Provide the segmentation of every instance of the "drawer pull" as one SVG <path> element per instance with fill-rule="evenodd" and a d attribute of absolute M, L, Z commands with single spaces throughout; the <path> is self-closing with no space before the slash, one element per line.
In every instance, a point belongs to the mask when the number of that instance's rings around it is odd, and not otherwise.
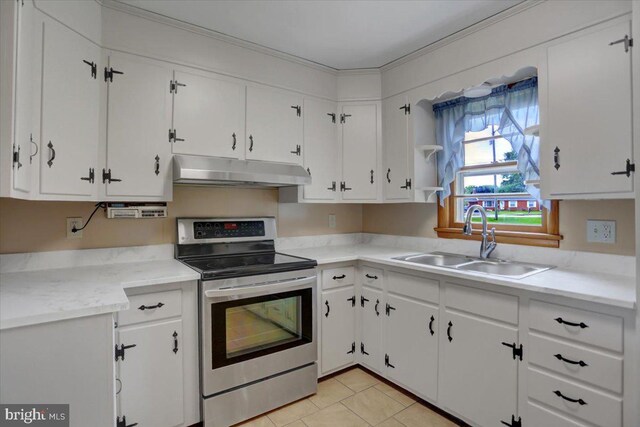
<path fill-rule="evenodd" d="M 447 332 L 447 336 L 450 343 L 453 339 L 451 335 L 452 326 L 453 326 L 452 322 L 450 320 L 448 323 Z"/>
<path fill-rule="evenodd" d="M 578 323 L 570 322 L 565 320 L 560 317 L 559 317 L 555 319 L 558 323 L 563 324 L 570 326 L 579 327 L 583 329 L 589 327 L 583 322 Z"/>
<path fill-rule="evenodd" d="M 429 326 L 428 324 L 430 334 L 433 336 L 435 332 L 433 328 L 433 324 L 435 320 L 434 316 L 432 316 L 430 317 Z"/>
<path fill-rule="evenodd" d="M 346 276 L 347 275 L 343 274 L 339 276 L 333 276 L 332 279 L 335 280 L 340 280 L 346 278 Z"/>
<path fill-rule="evenodd" d="M 365 277 L 371 279 L 377 280 L 378 278 L 378 276 L 376 275 L 365 274 Z"/>
<path fill-rule="evenodd" d="M 555 354 L 554 357 L 555 357 L 559 360 L 570 364 L 578 365 L 582 367 L 584 367 L 588 366 L 588 364 L 581 360 L 579 361 L 575 361 L 568 359 L 564 358 L 561 354 Z"/>
<path fill-rule="evenodd" d="M 558 390 L 557 390 L 553 392 L 553 393 L 565 400 L 573 403 L 577 403 L 581 405 L 586 405 L 587 403 L 582 399 L 581 398 L 577 399 L 573 399 L 566 396 L 562 394 L 562 392 Z"/>
<path fill-rule="evenodd" d="M 152 309 L 160 308 L 166 305 L 161 302 L 158 303 L 158 304 L 150 306 L 141 305 L 141 306 L 137 308 L 142 311 Z"/>

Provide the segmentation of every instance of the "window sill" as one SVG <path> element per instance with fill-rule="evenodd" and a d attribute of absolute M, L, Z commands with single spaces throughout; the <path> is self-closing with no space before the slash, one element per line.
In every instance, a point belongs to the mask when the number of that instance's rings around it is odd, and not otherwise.
<path fill-rule="evenodd" d="M 530 232 L 512 231 L 496 230 L 496 239 L 497 243 L 514 244 L 552 248 L 558 248 L 562 235 Z M 461 228 L 446 228 L 436 227 L 435 230 L 439 238 L 460 239 L 481 241 L 481 231 L 476 228 L 471 236 L 464 235 Z"/>

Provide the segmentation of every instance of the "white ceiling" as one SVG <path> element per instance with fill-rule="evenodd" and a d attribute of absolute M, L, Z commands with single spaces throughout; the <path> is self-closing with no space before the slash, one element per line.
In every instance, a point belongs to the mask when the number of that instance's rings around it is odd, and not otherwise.
<path fill-rule="evenodd" d="M 336 69 L 377 68 L 517 4 L 523 0 L 450 0 L 408 1 L 404 0 L 356 1 L 331 1 L 309 0 L 305 1 L 259 0 L 234 1 L 230 0 L 117 0 L 143 9 L 286 53 Z"/>

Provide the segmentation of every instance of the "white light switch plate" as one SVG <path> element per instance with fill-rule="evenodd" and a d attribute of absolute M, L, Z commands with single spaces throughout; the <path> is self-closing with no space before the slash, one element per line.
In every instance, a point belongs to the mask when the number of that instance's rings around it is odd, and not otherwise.
<path fill-rule="evenodd" d="M 616 222 L 607 220 L 587 220 L 587 241 L 594 243 L 607 243 L 611 244 L 616 242 Z"/>

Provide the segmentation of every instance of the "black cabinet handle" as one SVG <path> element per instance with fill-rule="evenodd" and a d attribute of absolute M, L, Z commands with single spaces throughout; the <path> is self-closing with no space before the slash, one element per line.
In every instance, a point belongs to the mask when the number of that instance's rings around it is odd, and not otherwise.
<path fill-rule="evenodd" d="M 371 170 L 370 173 L 370 183 L 373 184 L 374 182 L 374 170 Z"/>
<path fill-rule="evenodd" d="M 174 346 L 173 350 L 174 354 L 177 354 L 178 350 L 178 335 L 177 331 L 174 331 L 174 333 L 172 335 L 174 339 Z"/>
<path fill-rule="evenodd" d="M 380 301 L 378 300 L 380 299 L 376 299 L 376 303 L 374 307 L 375 312 L 377 317 L 378 316 L 380 315 L 380 314 L 378 309 Z"/>
<path fill-rule="evenodd" d="M 48 161 L 47 162 L 48 166 L 51 168 L 56 157 L 56 152 L 53 145 L 51 141 L 48 142 L 50 143 L 46 146 L 49 148 L 50 152 L 50 157 Z"/>
<path fill-rule="evenodd" d="M 31 153 L 29 159 L 31 165 L 32 163 L 32 159 L 37 155 L 39 148 L 38 144 L 33 140 L 33 137 L 31 133 L 30 135 L 30 141 L 33 146 L 35 146 L 35 153 L 32 154 Z"/>
<path fill-rule="evenodd" d="M 360 301 L 361 303 L 361 307 L 364 307 L 365 306 L 365 302 L 369 302 L 370 300 L 361 295 Z"/>
<path fill-rule="evenodd" d="M 237 143 L 237 140 L 236 135 L 234 132 L 232 135 L 233 142 L 232 146 L 232 150 L 234 150 L 235 151 Z"/>
<path fill-rule="evenodd" d="M 340 280 L 345 278 L 346 276 L 347 275 L 343 274 L 339 276 L 334 275 L 332 278 L 334 280 Z"/>
<path fill-rule="evenodd" d="M 250 135 L 249 138 L 250 142 L 249 151 L 251 152 L 253 151 L 253 147 L 254 143 L 252 135 Z"/>
<path fill-rule="evenodd" d="M 452 322 L 450 321 L 448 322 L 447 335 L 449 341 L 450 343 L 453 339 L 451 335 L 452 326 L 453 326 Z"/>
<path fill-rule="evenodd" d="M 435 332 L 433 329 L 433 324 L 435 320 L 434 316 L 433 315 L 430 317 L 429 326 L 429 330 L 431 335 L 433 336 Z"/>
<path fill-rule="evenodd" d="M 391 170 L 389 167 L 386 174 L 386 178 L 389 184 L 390 182 L 391 184 L 390 174 Z"/>
<path fill-rule="evenodd" d="M 568 325 L 568 326 L 579 327 L 583 329 L 588 327 L 588 325 L 583 322 L 577 323 L 567 321 L 563 319 L 561 318 L 563 317 L 557 317 L 559 318 L 555 318 L 555 319 L 558 323 Z"/>
<path fill-rule="evenodd" d="M 559 360 L 570 364 L 577 365 L 584 367 L 588 366 L 588 364 L 581 360 L 580 361 L 576 361 L 564 358 L 561 354 L 555 354 L 554 357 L 555 357 Z"/>
<path fill-rule="evenodd" d="M 328 317 L 330 312 L 330 306 L 328 301 L 325 301 L 326 308 L 325 317 Z"/>
<path fill-rule="evenodd" d="M 156 176 L 160 174 L 160 159 L 159 155 L 156 155 L 155 158 L 155 167 L 154 172 L 156 175 Z"/>
<path fill-rule="evenodd" d="M 559 158 L 559 155 L 560 149 L 556 146 L 554 150 L 554 167 L 557 171 L 560 167 Z"/>
<path fill-rule="evenodd" d="M 365 277 L 371 279 L 377 280 L 378 278 L 379 277 L 375 275 L 365 274 Z"/>
<path fill-rule="evenodd" d="M 558 390 L 554 390 L 553 393 L 565 400 L 573 403 L 577 403 L 581 405 L 586 405 L 587 403 L 582 399 L 581 398 L 577 399 L 570 398 L 562 394 L 562 392 Z"/>
<path fill-rule="evenodd" d="M 166 305 L 161 302 L 160 302 L 155 305 L 149 306 L 141 305 L 141 306 L 137 308 L 142 311 L 147 310 L 149 310 L 164 307 L 162 306 Z"/>

